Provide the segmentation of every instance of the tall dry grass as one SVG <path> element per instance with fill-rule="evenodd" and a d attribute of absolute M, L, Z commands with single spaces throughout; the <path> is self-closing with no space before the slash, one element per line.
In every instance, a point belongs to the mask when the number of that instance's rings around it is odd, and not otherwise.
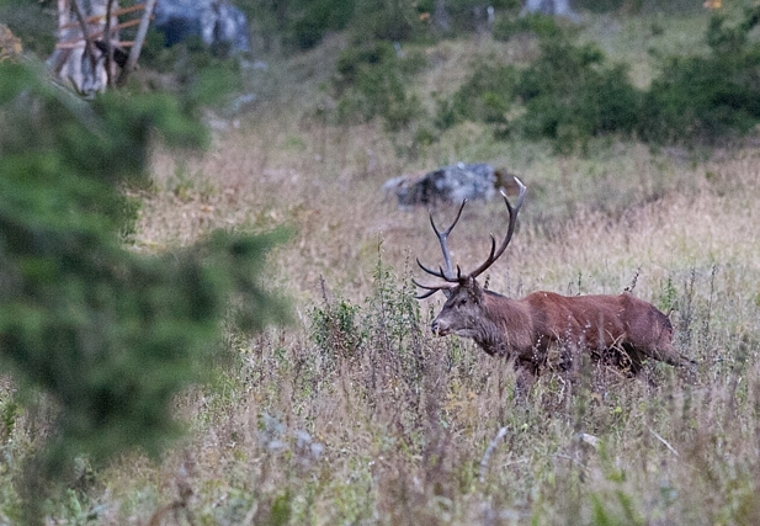
<path fill-rule="evenodd" d="M 459 125 L 412 162 L 398 156 L 393 144 L 375 124 L 347 127 L 329 125 L 299 91 L 313 94 L 321 73 L 315 69 L 284 97 L 288 106 L 260 106 L 237 128 L 218 136 L 210 152 L 182 160 L 157 148 L 154 157 L 154 187 L 146 192 L 133 250 L 155 252 L 185 245 L 217 228 L 263 231 L 286 224 L 293 236 L 271 255 L 268 279 L 291 296 L 297 322 L 252 338 L 230 328 L 225 342 L 238 358 L 223 366 L 214 385 L 195 387 L 177 401 L 177 415 L 188 423 L 188 435 L 155 464 L 134 453 L 88 479 L 50 508 L 50 523 L 115 524 L 663 524 L 755 524 L 760 514 L 760 284 L 760 182 L 760 151 L 752 144 L 711 152 L 707 159 L 680 150 L 653 152 L 637 145 L 593 144 L 589 157 L 556 157 L 539 145 L 495 143 L 475 125 Z M 585 362 L 578 378 L 547 372 L 527 396 L 516 396 L 512 366 L 457 338 L 435 339 L 426 328 L 443 299 L 416 302 L 410 282 L 415 256 L 434 264 L 440 256 L 424 210 L 402 211 L 380 189 L 386 178 L 460 160 L 493 162 L 520 173 L 530 189 L 512 245 L 488 273 L 489 287 L 515 297 L 543 288 L 565 294 L 616 293 L 635 283 L 634 293 L 672 313 L 680 350 L 700 363 L 693 372 L 650 363 L 641 378 L 630 380 Z M 467 270 L 487 256 L 489 232 L 501 233 L 508 219 L 502 203 L 470 203 L 450 242 L 454 258 Z M 14 431 L 16 441 L 33 440 L 33 417 Z M 440 56 L 454 60 L 473 51 L 444 48 Z M 445 223 L 456 211 L 443 206 L 433 212 Z M 457 71 L 442 65 L 429 73 L 443 78 Z"/>
<path fill-rule="evenodd" d="M 91 498 L 109 505 L 101 523 L 145 523 L 163 503 L 180 503 L 184 511 L 165 523 L 262 524 L 753 524 L 760 512 L 755 496 L 760 482 L 758 407 L 760 403 L 760 246 L 755 229 L 760 219 L 760 153 L 751 145 L 714 153 L 699 163 L 677 152 L 654 153 L 635 146 L 619 146 L 615 156 L 587 159 L 544 156 L 521 168 L 530 190 L 513 243 L 488 276 L 490 288 L 516 297 L 542 288 L 563 293 L 616 293 L 635 283 L 634 293 L 672 312 L 680 350 L 700 363 L 694 372 L 678 371 L 661 364 L 649 365 L 642 378 L 632 381 L 585 363 L 579 380 L 548 373 L 525 399 L 515 396 L 513 370 L 466 341 L 434 339 L 425 329 L 442 298 L 416 305 L 409 282 L 414 256 L 433 263 L 440 256 L 424 210 L 401 211 L 379 191 L 384 179 L 409 169 L 374 127 L 345 129 L 279 122 L 252 124 L 221 139 L 211 153 L 181 164 L 159 152 L 156 156 L 156 189 L 146 198 L 136 248 L 158 250 L 185 243 L 216 227 L 264 230 L 284 223 L 293 226 L 293 237 L 272 255 L 271 282 L 288 290 L 299 318 L 295 326 L 271 331 L 252 340 L 231 332 L 228 344 L 238 350 L 240 361 L 226 368 L 216 387 L 199 386 L 178 403 L 192 433 L 160 466 L 121 464 L 100 477 L 108 492 Z M 453 256 L 466 269 L 480 262 L 488 250 L 488 232 L 500 232 L 507 222 L 503 203 L 471 203 L 451 240 Z M 446 221 L 456 210 L 442 207 L 433 213 Z M 184 501 L 177 496 L 183 486 L 193 491 Z"/>

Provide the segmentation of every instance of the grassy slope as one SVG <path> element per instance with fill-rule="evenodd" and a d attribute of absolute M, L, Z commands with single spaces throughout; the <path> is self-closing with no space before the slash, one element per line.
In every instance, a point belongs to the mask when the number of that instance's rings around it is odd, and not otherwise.
<path fill-rule="evenodd" d="M 230 366 L 214 388 L 198 388 L 177 403 L 192 432 L 158 466 L 134 457 L 97 476 L 97 482 L 86 494 L 70 494 L 71 503 L 54 507 L 56 516 L 73 518 L 78 504 L 87 509 L 104 503 L 97 524 L 145 524 L 160 506 L 178 503 L 163 524 L 355 524 L 751 524 L 760 513 L 760 423 L 760 248 L 756 225 L 760 223 L 760 151 L 751 146 L 710 152 L 706 161 L 681 151 L 652 152 L 638 145 L 594 144 L 588 157 L 556 157 L 543 145 L 493 142 L 486 130 L 468 123 L 455 128 L 413 162 L 399 158 L 379 126 L 332 127 L 315 117 L 314 109 L 325 103 L 323 68 L 346 43 L 337 36 L 316 52 L 270 68 L 256 83 L 260 105 L 202 157 L 181 162 L 158 151 L 155 157 L 156 190 L 146 197 L 136 249 L 151 251 L 184 244 L 214 227 L 265 229 L 285 223 L 295 228 L 293 238 L 272 256 L 272 282 L 290 291 L 299 322 L 251 340 L 232 333 L 228 343 L 240 350 L 240 362 Z M 573 385 L 558 375 L 544 376 L 527 400 L 514 400 L 511 368 L 462 341 L 433 339 L 423 328 L 442 298 L 422 303 L 422 327 L 414 321 L 415 303 L 409 296 L 409 263 L 416 255 L 433 264 L 440 256 L 423 209 L 403 213 L 379 191 L 386 178 L 459 160 L 492 162 L 522 174 L 530 191 L 512 247 L 490 271 L 490 287 L 517 296 L 540 288 L 565 293 L 617 293 L 638 275 L 635 294 L 666 309 L 672 305 L 682 351 L 701 362 L 694 375 L 678 374 L 668 367 L 651 366 L 644 380 L 623 380 L 608 371 L 589 370 Z M 431 66 L 420 81 L 420 94 L 445 89 L 462 76 L 461 64 L 484 52 L 508 60 L 532 51 L 530 42 L 500 44 L 486 40 L 442 43 L 431 55 Z M 506 220 L 502 204 L 471 204 L 451 242 L 455 258 L 466 270 L 486 256 L 489 231 L 501 232 Z M 618 40 L 649 21 L 615 21 L 620 31 L 601 31 L 605 20 L 591 23 L 586 34 L 611 50 L 637 50 Z M 321 345 L 314 341 L 313 310 L 338 309 L 341 299 L 352 308 L 330 318 L 344 321 L 343 330 L 326 324 Z M 660 39 L 668 47 L 704 25 L 704 20 L 691 19 L 668 25 Z M 485 457 L 489 444 L 503 426 L 507 433 Z M 365 342 L 358 349 L 350 340 L 362 334 Z M 449 217 L 455 210 L 442 208 L 436 214 Z"/>

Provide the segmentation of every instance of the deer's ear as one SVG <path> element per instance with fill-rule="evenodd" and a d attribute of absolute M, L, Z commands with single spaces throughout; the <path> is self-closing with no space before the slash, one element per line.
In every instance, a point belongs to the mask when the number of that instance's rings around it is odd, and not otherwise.
<path fill-rule="evenodd" d="M 453 289 L 449 288 L 442 288 L 441 290 L 447 299 L 450 298 L 453 292 Z"/>
<path fill-rule="evenodd" d="M 474 277 L 468 277 L 467 289 L 471 298 L 475 301 L 479 303 L 481 301 L 483 294 L 483 290 L 477 281 Z"/>

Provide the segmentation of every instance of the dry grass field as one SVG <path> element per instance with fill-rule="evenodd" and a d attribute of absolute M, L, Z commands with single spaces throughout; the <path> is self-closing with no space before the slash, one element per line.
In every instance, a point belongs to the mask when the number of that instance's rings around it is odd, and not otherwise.
<path fill-rule="evenodd" d="M 177 416 L 187 422 L 188 433 L 156 463 L 132 454 L 103 472 L 91 473 L 86 491 L 70 490 L 67 498 L 51 506 L 49 524 L 219 525 L 468 524 L 720 525 L 757 523 L 760 512 L 760 243 L 760 149 L 752 139 L 732 146 L 696 151 L 671 148 L 654 151 L 634 143 L 594 142 L 586 156 L 558 156 L 547 145 L 496 141 L 480 125 L 460 124 L 412 160 L 399 156 L 379 123 L 339 127 L 325 122 L 316 111 L 324 102 L 324 73 L 310 65 L 332 60 L 344 42 L 337 36 L 316 52 L 281 65 L 272 64 L 255 88 L 267 96 L 233 128 L 218 135 L 209 151 L 184 158 L 157 147 L 153 161 L 154 187 L 146 191 L 133 250 L 152 253 L 183 246 L 218 228 L 263 232 L 285 225 L 291 237 L 271 254 L 267 281 L 291 297 L 293 323 L 251 338 L 229 329 L 224 344 L 236 351 L 212 385 L 195 387 L 177 401 Z M 424 208 L 403 212 L 380 190 L 385 179 L 462 160 L 503 166 L 520 175 L 529 189 L 511 247 L 489 271 L 489 288 L 516 298 L 539 289 L 567 294 L 618 293 L 635 283 L 634 294 L 671 313 L 679 350 L 699 363 L 693 372 L 649 363 L 640 378 L 629 379 L 586 363 L 577 378 L 547 372 L 527 397 L 516 396 L 512 367 L 456 337 L 437 339 L 426 328 L 442 302 L 441 294 L 417 303 L 410 278 L 421 275 L 414 258 L 435 264 L 441 256 Z M 451 241 L 453 256 L 466 270 L 486 258 L 490 232 L 502 233 L 508 220 L 502 202 L 470 203 Z M 486 40 L 442 44 L 420 81 L 420 92 L 454 81 L 462 71 L 455 67 L 481 52 L 509 54 L 507 45 Z M 434 213 L 445 223 L 456 213 L 455 207 L 439 207 Z M 19 442 L 32 441 L 33 428 L 18 429 Z"/>

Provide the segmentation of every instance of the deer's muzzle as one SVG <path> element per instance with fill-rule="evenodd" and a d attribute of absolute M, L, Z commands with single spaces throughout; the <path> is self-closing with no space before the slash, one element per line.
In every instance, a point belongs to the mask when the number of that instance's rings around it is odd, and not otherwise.
<path fill-rule="evenodd" d="M 439 336 L 443 336 L 447 335 L 450 331 L 449 330 L 449 326 L 444 321 L 443 323 L 436 318 L 431 325 L 431 330 L 435 335 Z"/>

